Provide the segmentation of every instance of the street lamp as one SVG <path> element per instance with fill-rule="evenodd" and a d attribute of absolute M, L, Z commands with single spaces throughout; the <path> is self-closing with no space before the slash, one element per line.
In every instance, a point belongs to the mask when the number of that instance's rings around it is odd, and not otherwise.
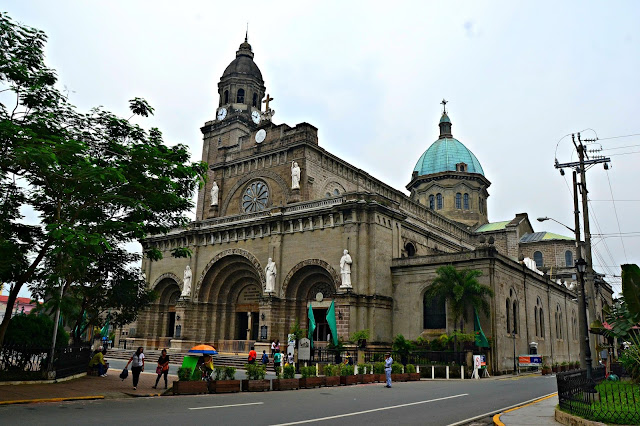
<path fill-rule="evenodd" d="M 543 222 L 549 220 L 551 220 L 563 226 L 573 233 L 575 233 L 575 230 L 564 224 L 552 218 L 548 217 L 540 217 L 536 219 L 540 222 Z"/>
<path fill-rule="evenodd" d="M 584 277 L 587 267 L 587 263 L 581 256 L 575 263 L 579 276 L 582 295 L 581 302 L 581 309 L 585 327 L 585 340 L 586 344 L 585 353 L 585 358 L 587 370 L 587 379 L 590 384 L 592 384 L 592 365 L 591 352 L 589 338 L 589 326 L 587 320 L 587 315 L 586 298 Z M 594 387 L 590 386 L 591 390 Z"/>

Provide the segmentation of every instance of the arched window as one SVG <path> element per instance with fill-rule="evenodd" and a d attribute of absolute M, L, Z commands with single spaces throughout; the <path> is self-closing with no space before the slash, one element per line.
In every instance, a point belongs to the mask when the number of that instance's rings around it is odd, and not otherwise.
<path fill-rule="evenodd" d="M 325 196 L 326 198 L 330 198 L 332 196 L 330 192 L 326 192 Z"/>
<path fill-rule="evenodd" d="M 257 105 L 258 99 L 258 94 L 256 93 L 253 94 L 252 106 L 254 107 L 258 107 L 258 103 Z"/>
<path fill-rule="evenodd" d="M 506 317 L 506 329 L 507 333 L 510 333 L 511 331 L 510 312 L 510 302 L 508 298 L 506 301 L 506 311 L 505 309 Z"/>
<path fill-rule="evenodd" d="M 441 193 L 437 193 L 439 194 L 436 194 L 437 208 L 439 210 L 443 208 L 443 198 Z"/>
<path fill-rule="evenodd" d="M 479 198 L 478 201 L 479 209 L 480 213 L 484 213 L 483 199 L 481 198 Z"/>
<path fill-rule="evenodd" d="M 469 195 L 470 194 L 466 193 L 464 195 L 464 208 L 465 210 L 469 210 Z"/>
<path fill-rule="evenodd" d="M 339 196 L 340 194 L 339 190 L 338 189 L 334 189 L 333 193 L 335 197 L 336 196 Z"/>
<path fill-rule="evenodd" d="M 567 250 L 565 253 L 565 263 L 567 267 L 573 267 L 574 265 L 573 258 L 573 254 L 571 250 Z"/>
<path fill-rule="evenodd" d="M 432 210 L 434 210 L 435 206 L 435 199 L 434 195 L 429 195 L 429 208 Z"/>
<path fill-rule="evenodd" d="M 229 102 L 229 92 L 230 91 L 226 90 L 224 92 L 224 104 L 228 104 Z"/>
<path fill-rule="evenodd" d="M 456 193 L 455 200 L 455 205 L 456 209 L 461 209 L 462 207 L 462 197 L 461 193 Z"/>
<path fill-rule="evenodd" d="M 237 94 L 237 98 L 236 102 L 239 103 L 244 103 L 245 92 L 244 89 L 238 89 Z"/>
<path fill-rule="evenodd" d="M 412 257 L 415 256 L 416 252 L 415 246 L 410 242 L 409 242 L 405 245 L 405 249 L 408 257 Z"/>
<path fill-rule="evenodd" d="M 513 303 L 513 332 L 517 334 L 518 334 L 518 323 L 517 319 L 518 317 L 517 308 L 517 304 L 515 300 Z"/>
<path fill-rule="evenodd" d="M 545 334 L 544 329 L 544 321 L 543 310 L 541 307 L 539 310 L 540 329 L 540 336 L 544 338 Z"/>
<path fill-rule="evenodd" d="M 446 307 L 444 299 L 435 297 L 436 298 L 428 299 L 425 294 L 423 301 L 423 329 L 446 329 Z"/>
<path fill-rule="evenodd" d="M 539 268 L 543 267 L 543 254 L 539 251 L 535 251 L 533 255 L 536 266 Z"/>
<path fill-rule="evenodd" d="M 539 335 L 538 318 L 538 307 L 534 308 L 534 313 L 535 331 L 535 336 L 537 336 Z"/>

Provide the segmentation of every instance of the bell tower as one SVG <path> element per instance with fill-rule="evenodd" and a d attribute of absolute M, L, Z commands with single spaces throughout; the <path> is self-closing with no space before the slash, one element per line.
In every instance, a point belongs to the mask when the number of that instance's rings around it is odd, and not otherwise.
<path fill-rule="evenodd" d="M 254 110 L 260 111 L 263 98 L 265 94 L 265 87 L 261 72 L 253 60 L 254 54 L 246 36 L 244 42 L 240 45 L 235 58 L 226 68 L 218 84 L 219 100 L 219 107 L 233 108 L 235 110 L 241 110 L 251 112 Z"/>

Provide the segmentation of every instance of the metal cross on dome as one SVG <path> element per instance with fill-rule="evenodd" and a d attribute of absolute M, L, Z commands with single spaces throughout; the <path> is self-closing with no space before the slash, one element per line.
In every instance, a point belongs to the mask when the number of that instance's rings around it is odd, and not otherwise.
<path fill-rule="evenodd" d="M 446 113 L 446 104 L 449 102 L 447 101 L 443 98 L 442 102 L 441 103 L 443 106 L 443 113 L 447 114 Z"/>
<path fill-rule="evenodd" d="M 262 101 L 262 102 L 266 104 L 265 109 L 266 113 L 270 111 L 269 104 L 269 102 L 275 99 L 268 94 L 266 96 L 266 99 Z"/>

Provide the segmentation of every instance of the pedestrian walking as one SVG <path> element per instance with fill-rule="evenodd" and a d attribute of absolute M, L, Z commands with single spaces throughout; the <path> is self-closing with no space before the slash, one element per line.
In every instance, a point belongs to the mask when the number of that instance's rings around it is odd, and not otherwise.
<path fill-rule="evenodd" d="M 393 360 L 390 353 L 386 353 L 385 356 L 385 364 L 386 384 L 385 388 L 391 388 L 391 375 Z"/>
<path fill-rule="evenodd" d="M 280 368 L 282 358 L 282 354 L 280 353 L 278 349 L 277 348 L 274 354 L 274 372 L 278 373 Z"/>
<path fill-rule="evenodd" d="M 261 360 L 262 364 L 266 369 L 266 366 L 269 362 L 269 358 L 264 349 L 263 352 Z"/>
<path fill-rule="evenodd" d="M 168 382 L 167 378 L 169 370 L 169 357 L 167 353 L 166 349 L 163 349 L 157 363 L 158 364 L 156 370 L 157 376 L 155 384 L 153 387 L 154 389 L 156 388 L 162 375 L 164 377 L 165 388 L 167 390 Z"/>
<path fill-rule="evenodd" d="M 254 347 L 252 346 L 248 356 L 248 363 L 251 364 L 255 364 L 257 356 L 257 354 Z"/>
<path fill-rule="evenodd" d="M 294 357 L 293 353 L 289 352 L 287 359 L 288 364 L 293 365 L 294 363 Z"/>
<path fill-rule="evenodd" d="M 275 348 L 276 352 L 279 352 L 280 350 L 280 344 L 279 340 L 280 339 L 276 340 L 276 343 Z"/>
<path fill-rule="evenodd" d="M 272 339 L 271 344 L 271 356 L 273 359 L 275 352 L 275 346 L 276 348 L 275 340 Z"/>
<path fill-rule="evenodd" d="M 145 357 L 143 352 L 143 348 L 141 345 L 132 356 L 127 364 L 125 368 L 127 368 L 131 363 L 131 368 L 133 379 L 133 389 L 136 391 L 139 380 L 140 374 L 144 369 Z"/>

